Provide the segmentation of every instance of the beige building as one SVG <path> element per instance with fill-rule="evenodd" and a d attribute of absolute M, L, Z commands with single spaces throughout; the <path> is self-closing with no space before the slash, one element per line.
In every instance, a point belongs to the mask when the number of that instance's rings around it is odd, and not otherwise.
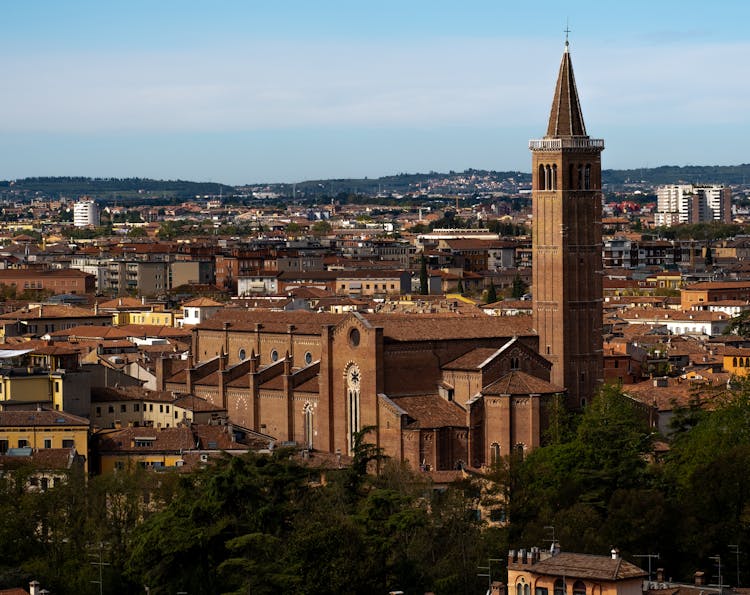
<path fill-rule="evenodd" d="M 556 549 L 549 552 L 535 548 L 529 550 L 510 550 L 508 557 L 508 595 L 643 595 L 643 582 L 648 576 L 647 572 L 621 558 L 617 550 L 613 550 L 610 556 L 602 556 L 562 552 Z"/>

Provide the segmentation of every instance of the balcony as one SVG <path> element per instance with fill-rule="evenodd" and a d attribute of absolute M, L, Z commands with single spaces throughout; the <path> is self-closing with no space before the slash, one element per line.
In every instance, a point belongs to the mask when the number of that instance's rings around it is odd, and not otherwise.
<path fill-rule="evenodd" d="M 529 140 L 529 149 L 533 151 L 551 151 L 563 149 L 579 149 L 598 150 L 600 151 L 604 149 L 604 139 L 591 139 L 587 137 L 569 137 L 565 138 L 556 138 Z"/>

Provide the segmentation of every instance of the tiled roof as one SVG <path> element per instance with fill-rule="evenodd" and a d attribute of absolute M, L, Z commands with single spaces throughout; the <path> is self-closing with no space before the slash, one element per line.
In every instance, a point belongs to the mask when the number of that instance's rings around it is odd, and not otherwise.
<path fill-rule="evenodd" d="M 37 318 L 91 318 L 96 316 L 104 318 L 108 317 L 108 314 L 95 314 L 93 310 L 69 305 L 51 305 L 44 304 L 36 306 L 27 306 L 19 310 L 5 314 L 0 315 L 0 319 L 13 320 L 27 320 Z"/>
<path fill-rule="evenodd" d="M 59 427 L 81 426 L 85 427 L 89 427 L 89 420 L 62 411 L 42 410 L 37 410 L 27 411 L 19 410 L 17 411 L 0 411 L 0 427 L 52 426 Z"/>
<path fill-rule="evenodd" d="M 225 304 L 216 301 L 209 298 L 201 297 L 193 299 L 182 304 L 183 307 L 223 307 Z"/>
<path fill-rule="evenodd" d="M 125 339 L 129 336 L 117 327 L 93 325 L 82 325 L 49 333 L 49 337 L 69 337 L 95 339 Z"/>
<path fill-rule="evenodd" d="M 606 556 L 562 552 L 531 565 L 524 565 L 509 563 L 509 567 L 516 569 L 527 569 L 537 574 L 566 577 L 570 579 L 578 578 L 583 579 L 605 581 L 614 581 L 641 578 L 648 576 L 647 572 L 621 558 L 614 559 Z"/>
<path fill-rule="evenodd" d="M 483 389 L 482 392 L 485 395 L 519 395 L 560 393 L 565 391 L 564 388 L 550 383 L 521 371 L 512 371 Z"/>
<path fill-rule="evenodd" d="M 482 364 L 492 357 L 497 354 L 500 350 L 495 348 L 476 348 L 448 363 L 441 367 L 445 370 L 478 370 Z"/>
<path fill-rule="evenodd" d="M 405 411 L 415 421 L 408 427 L 416 428 L 465 427 L 467 423 L 466 411 L 455 403 L 447 401 L 438 395 L 424 395 L 420 396 L 398 397 L 391 398 L 392 402 Z"/>
<path fill-rule="evenodd" d="M 155 391 L 136 386 L 113 388 L 105 387 L 91 387 L 91 403 L 104 402 L 129 401 L 149 401 L 171 403 L 176 399 L 170 391 Z"/>

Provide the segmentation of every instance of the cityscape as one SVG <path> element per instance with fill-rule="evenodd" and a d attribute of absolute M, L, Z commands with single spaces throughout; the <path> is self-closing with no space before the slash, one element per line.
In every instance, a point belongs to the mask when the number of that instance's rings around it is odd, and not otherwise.
<path fill-rule="evenodd" d="M 632 12 L 610 8 L 611 38 L 584 2 L 572 2 L 575 27 L 520 7 L 504 11 L 482 1 L 471 11 L 423 3 L 375 10 L 293 2 L 285 9 L 229 3 L 213 11 L 189 2 L 179 8 L 135 2 L 131 8 L 48 5 L 32 29 L 27 8 L 9 7 L 7 84 L 18 93 L 0 100 L 5 114 L 0 221 L 0 594 L 254 594 L 299 593 L 551 595 L 744 595 L 750 582 L 750 165 L 742 153 L 744 81 L 723 79 L 747 47 L 739 22 L 749 9 L 730 1 L 733 19 L 694 4 L 654 6 L 640 33 Z M 707 79 L 671 95 L 672 83 L 692 68 Z M 40 95 L 34 74 L 56 89 L 57 99 Z M 506 71 L 487 71 L 489 55 L 501 58 Z M 488 22 L 501 17 L 514 32 L 494 30 Z M 652 95 L 622 86 L 639 78 Z M 719 98 L 715 80 L 727 82 Z"/>

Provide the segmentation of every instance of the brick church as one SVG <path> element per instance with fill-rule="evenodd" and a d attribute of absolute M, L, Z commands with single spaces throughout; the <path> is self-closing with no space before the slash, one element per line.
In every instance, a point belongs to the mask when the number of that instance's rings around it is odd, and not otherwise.
<path fill-rule="evenodd" d="M 589 139 L 585 130 L 566 41 L 546 136 L 530 142 L 533 164 L 533 272 L 534 316 L 506 317 L 478 315 L 319 314 L 307 312 L 252 311 L 228 308 L 193 329 L 191 357 L 188 361 L 160 359 L 156 376 L 161 389 L 195 394 L 227 409 L 231 422 L 290 443 L 325 452 L 351 454 L 354 433 L 370 425 L 376 429 L 367 437 L 389 456 L 417 467 L 439 470 L 485 466 L 511 452 L 532 449 L 540 444 L 551 400 L 562 394 L 576 408 L 590 399 L 602 375 L 601 328 L 601 140 Z"/>

